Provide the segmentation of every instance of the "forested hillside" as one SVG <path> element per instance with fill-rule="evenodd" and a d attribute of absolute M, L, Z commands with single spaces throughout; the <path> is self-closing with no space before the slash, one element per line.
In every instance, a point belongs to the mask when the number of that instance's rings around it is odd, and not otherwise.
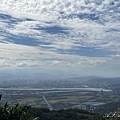
<path fill-rule="evenodd" d="M 64 110 L 64 109 L 59 110 L 55 110 L 51 111 L 49 109 L 45 108 L 32 108 L 29 106 L 22 106 L 18 104 L 16 104 L 12 107 L 11 107 L 6 103 L 3 108 L 0 108 L 0 120 L 103 120 L 103 117 L 99 115 L 87 112 L 87 111 L 76 109 L 68 109 Z"/>

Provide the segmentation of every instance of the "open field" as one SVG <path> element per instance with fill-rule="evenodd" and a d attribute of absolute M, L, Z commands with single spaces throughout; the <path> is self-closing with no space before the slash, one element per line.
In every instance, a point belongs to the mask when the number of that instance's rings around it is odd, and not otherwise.
<path fill-rule="evenodd" d="M 92 89 L 90 90 L 81 89 L 73 88 L 69 89 L 64 88 L 56 89 L 13 89 L 13 91 L 10 87 L 10 89 L 7 89 L 3 88 L 5 89 L 1 89 L 1 93 L 3 94 L 1 104 L 5 104 L 3 103 L 8 102 L 11 106 L 16 103 L 18 102 L 23 105 L 29 105 L 33 107 L 48 107 L 46 100 L 53 108 L 54 109 L 58 109 L 72 107 L 76 105 L 83 104 L 81 103 L 88 102 L 96 101 L 99 102 L 108 102 L 108 99 L 106 98 L 103 99 L 101 96 L 101 91 L 97 89 L 96 90 L 96 91 Z M 111 92 L 106 90 L 105 92 Z M 43 97 L 45 97 L 46 101 L 45 101 Z"/>

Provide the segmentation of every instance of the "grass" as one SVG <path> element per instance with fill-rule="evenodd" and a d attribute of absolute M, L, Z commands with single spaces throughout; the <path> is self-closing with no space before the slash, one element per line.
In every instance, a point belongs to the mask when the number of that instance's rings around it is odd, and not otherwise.
<path fill-rule="evenodd" d="M 52 105 L 54 109 L 54 107 L 59 109 L 60 108 L 69 107 L 71 106 L 80 104 L 84 102 L 91 101 L 99 101 L 103 102 L 105 101 L 109 102 L 107 101 L 109 100 L 103 99 L 100 97 L 95 96 L 95 93 L 93 92 L 74 91 L 68 92 L 67 90 L 66 92 L 52 93 L 48 94 L 50 93 L 43 94 L 51 105 Z M 25 104 L 30 105 L 34 107 L 38 106 L 39 107 L 47 107 L 46 103 L 41 96 L 40 92 L 38 91 L 4 91 L 4 94 L 2 99 L 7 102 L 8 100 L 10 104 L 15 104 L 13 103 L 19 102 L 21 104 L 25 105 L 27 105 Z M 12 95 L 16 93 L 18 95 Z"/>

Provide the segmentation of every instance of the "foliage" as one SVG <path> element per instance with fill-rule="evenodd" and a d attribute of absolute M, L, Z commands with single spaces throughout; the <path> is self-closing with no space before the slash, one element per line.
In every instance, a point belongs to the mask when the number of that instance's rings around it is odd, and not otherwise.
<path fill-rule="evenodd" d="M 90 113 L 86 111 L 77 109 L 68 109 L 64 110 L 66 109 L 56 110 L 50 111 L 50 110 L 46 108 L 47 109 L 43 108 L 45 109 L 37 108 L 31 108 L 30 111 L 33 116 L 38 117 L 40 118 L 37 120 L 102 120 L 102 116 L 96 114 Z"/>
<path fill-rule="evenodd" d="M 6 103 L 3 108 L 0 108 L 0 120 L 34 120 L 32 116 L 31 116 L 29 112 L 30 106 L 20 106 L 18 103 L 16 104 L 12 107 L 11 107 Z"/>
<path fill-rule="evenodd" d="M 117 118 L 106 118 L 101 116 L 97 114 L 90 113 L 86 111 L 77 109 L 66 109 L 54 110 L 50 111 L 49 109 L 45 108 L 32 108 L 29 106 L 20 106 L 18 103 L 16 104 L 12 107 L 11 107 L 6 103 L 3 108 L 0 108 L 0 120 L 120 120 Z M 118 111 L 120 111 L 119 108 Z"/>
<path fill-rule="evenodd" d="M 116 101 L 114 101 L 100 106 L 95 109 L 95 112 L 100 114 L 104 114 L 103 115 L 107 112 L 108 113 L 116 111 L 116 108 L 120 107 L 120 100 Z"/>

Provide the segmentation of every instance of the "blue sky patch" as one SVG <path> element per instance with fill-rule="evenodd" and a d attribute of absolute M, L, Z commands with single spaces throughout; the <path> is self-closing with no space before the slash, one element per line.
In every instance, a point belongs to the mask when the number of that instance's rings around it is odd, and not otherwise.
<path fill-rule="evenodd" d="M 44 31 L 50 34 L 68 34 L 67 30 L 66 32 L 67 29 L 63 27 L 57 26 L 43 27 L 41 27 L 41 26 L 34 29 Z"/>

